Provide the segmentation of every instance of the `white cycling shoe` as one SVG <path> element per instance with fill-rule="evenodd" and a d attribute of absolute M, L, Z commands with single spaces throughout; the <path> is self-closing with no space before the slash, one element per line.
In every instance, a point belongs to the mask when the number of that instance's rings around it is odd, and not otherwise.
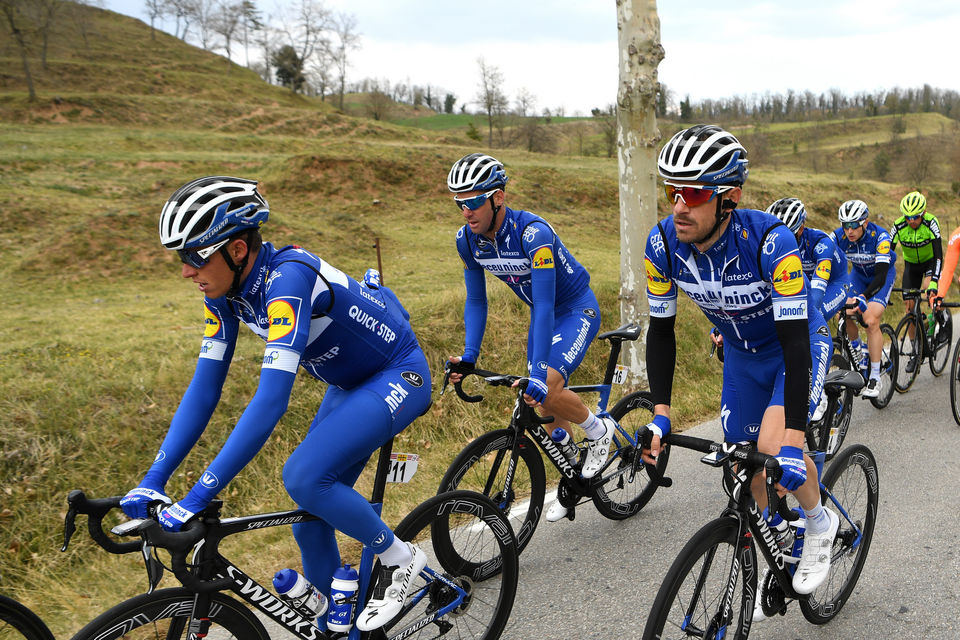
<path fill-rule="evenodd" d="M 860 394 L 864 398 L 877 398 L 880 394 L 880 380 L 876 378 L 870 378 Z"/>
<path fill-rule="evenodd" d="M 802 554 L 793 578 L 793 589 L 799 594 L 810 594 L 821 585 L 828 575 L 831 564 L 832 548 L 839 526 L 839 516 L 829 508 L 824 507 L 830 520 L 830 525 L 826 531 L 816 534 L 806 532 Z"/>
<path fill-rule="evenodd" d="M 412 584 L 426 564 L 426 554 L 416 545 L 406 542 L 412 554 L 412 560 L 404 566 L 380 567 L 380 574 L 372 597 L 357 618 L 356 625 L 360 631 L 370 631 L 381 627 L 392 619 L 399 613 L 403 606 Z"/>
<path fill-rule="evenodd" d="M 606 462 L 609 455 L 612 439 L 616 429 L 616 422 L 610 417 L 601 417 L 600 420 L 604 425 L 605 431 L 604 435 L 594 440 L 589 440 L 583 465 L 581 472 L 582 477 L 588 479 L 594 477 L 600 470 Z"/>
<path fill-rule="evenodd" d="M 568 513 L 568 509 L 560 503 L 559 499 L 556 499 L 546 511 L 545 517 L 548 522 L 556 522 L 566 517 Z"/>

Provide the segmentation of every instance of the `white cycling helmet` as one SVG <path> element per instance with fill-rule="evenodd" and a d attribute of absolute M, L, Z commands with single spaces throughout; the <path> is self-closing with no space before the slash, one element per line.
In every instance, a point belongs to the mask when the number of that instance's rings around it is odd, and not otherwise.
<path fill-rule="evenodd" d="M 838 214 L 839 221 L 842 223 L 863 222 L 869 217 L 869 211 L 866 203 L 860 200 L 848 200 L 839 207 Z"/>
<path fill-rule="evenodd" d="M 775 216 L 783 222 L 788 228 L 792 232 L 796 234 L 804 223 L 806 218 L 806 212 L 803 204 L 799 199 L 790 197 L 791 198 L 783 198 L 772 203 L 765 211 Z"/>
<path fill-rule="evenodd" d="M 658 159 L 658 167 L 661 178 L 671 180 L 699 182 L 714 185 L 728 185 L 741 186 L 747 178 L 748 172 L 747 152 L 735 136 L 717 126 L 701 124 L 678 132 L 661 149 Z"/>
<path fill-rule="evenodd" d="M 159 222 L 159 231 L 161 242 L 167 249 L 176 250 L 191 249 L 217 243 L 244 230 L 259 228 L 268 218 L 269 206 L 257 190 L 257 181 L 225 176 L 208 176 L 189 182 L 176 191 L 164 205 Z"/>
<path fill-rule="evenodd" d="M 447 181 L 448 188 L 451 192 L 460 193 L 474 191 L 488 191 L 495 188 L 503 188 L 508 180 L 501 162 L 488 155 L 477 153 L 472 153 L 455 162 L 448 174 Z"/>

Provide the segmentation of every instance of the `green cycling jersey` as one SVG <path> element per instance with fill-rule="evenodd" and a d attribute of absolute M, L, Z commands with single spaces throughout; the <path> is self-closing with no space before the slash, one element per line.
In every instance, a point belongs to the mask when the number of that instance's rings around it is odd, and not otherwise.
<path fill-rule="evenodd" d="M 922 263 L 942 256 L 942 243 L 939 223 L 936 217 L 929 213 L 923 213 L 922 221 L 918 228 L 914 229 L 909 226 L 905 216 L 900 216 L 894 223 L 892 234 L 892 243 L 891 252 L 898 243 L 902 246 L 902 254 L 905 261 L 911 263 Z"/>

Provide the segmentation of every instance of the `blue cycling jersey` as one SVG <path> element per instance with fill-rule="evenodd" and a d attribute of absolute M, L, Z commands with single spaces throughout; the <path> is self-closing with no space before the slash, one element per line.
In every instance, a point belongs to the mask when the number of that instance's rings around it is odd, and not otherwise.
<path fill-rule="evenodd" d="M 676 315 L 678 286 L 695 302 L 723 336 L 725 346 L 750 351 L 765 350 L 779 344 L 774 324 L 778 320 L 808 319 L 811 334 L 825 325 L 822 315 L 809 303 L 809 291 L 799 255 L 795 236 L 773 216 L 762 211 L 737 209 L 732 212 L 728 229 L 706 252 L 701 253 L 691 244 L 678 242 L 672 216 L 662 221 L 649 235 L 645 255 L 650 316 L 667 318 Z"/>
<path fill-rule="evenodd" d="M 847 260 L 846 256 L 837 246 L 832 236 L 821 230 L 805 227 L 798 237 L 799 253 L 804 273 L 807 277 L 811 287 L 811 305 L 823 311 L 823 299 L 829 285 L 843 285 L 849 283 Z"/>
<path fill-rule="evenodd" d="M 484 271 L 488 271 L 508 285 L 524 303 L 531 307 L 532 352 L 527 354 L 533 368 L 532 375 L 543 380 L 546 376 L 545 366 L 548 361 L 554 328 L 554 311 L 567 311 L 578 305 L 589 288 L 589 274 L 567 249 L 552 228 L 544 219 L 529 212 L 505 208 L 505 217 L 493 240 L 472 232 L 466 224 L 458 230 L 456 240 L 457 248 L 465 267 L 464 273 L 467 295 L 464 313 L 465 331 L 465 359 L 475 362 L 479 354 L 485 328 L 487 304 Z"/>
<path fill-rule="evenodd" d="M 836 229 L 833 234 L 834 239 L 839 249 L 845 253 L 849 262 L 852 266 L 851 272 L 868 281 L 872 280 L 875 274 L 876 265 L 880 263 L 886 263 L 891 265 L 891 270 L 896 261 L 895 253 L 891 251 L 891 236 L 886 230 L 872 222 L 868 222 L 861 238 L 856 243 L 848 240 L 842 228 Z"/>

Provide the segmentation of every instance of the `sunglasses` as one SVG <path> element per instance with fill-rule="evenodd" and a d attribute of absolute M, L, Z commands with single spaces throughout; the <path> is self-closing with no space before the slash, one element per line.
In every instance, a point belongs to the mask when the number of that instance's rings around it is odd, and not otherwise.
<path fill-rule="evenodd" d="M 228 238 L 216 244 L 206 247 L 191 249 L 182 249 L 177 252 L 182 263 L 198 269 L 208 264 L 213 254 L 231 240 Z"/>
<path fill-rule="evenodd" d="M 664 187 L 667 199 L 672 203 L 676 203 L 678 198 L 688 207 L 696 207 L 707 203 L 711 201 L 715 195 L 724 193 L 734 188 L 730 186 L 704 185 L 681 185 L 665 182 Z"/>
<path fill-rule="evenodd" d="M 923 214 L 916 214 L 918 215 L 909 216 L 905 216 L 906 221 L 914 221 L 919 219 L 922 218 Z"/>
<path fill-rule="evenodd" d="M 454 198 L 455 202 L 461 211 L 466 208 L 466 209 L 475 210 L 482 206 L 487 199 L 500 189 L 495 189 L 479 195 L 467 198 Z"/>
<path fill-rule="evenodd" d="M 855 229 L 860 227 L 862 223 L 860 222 L 846 222 L 842 223 L 842 228 L 845 229 Z"/>

